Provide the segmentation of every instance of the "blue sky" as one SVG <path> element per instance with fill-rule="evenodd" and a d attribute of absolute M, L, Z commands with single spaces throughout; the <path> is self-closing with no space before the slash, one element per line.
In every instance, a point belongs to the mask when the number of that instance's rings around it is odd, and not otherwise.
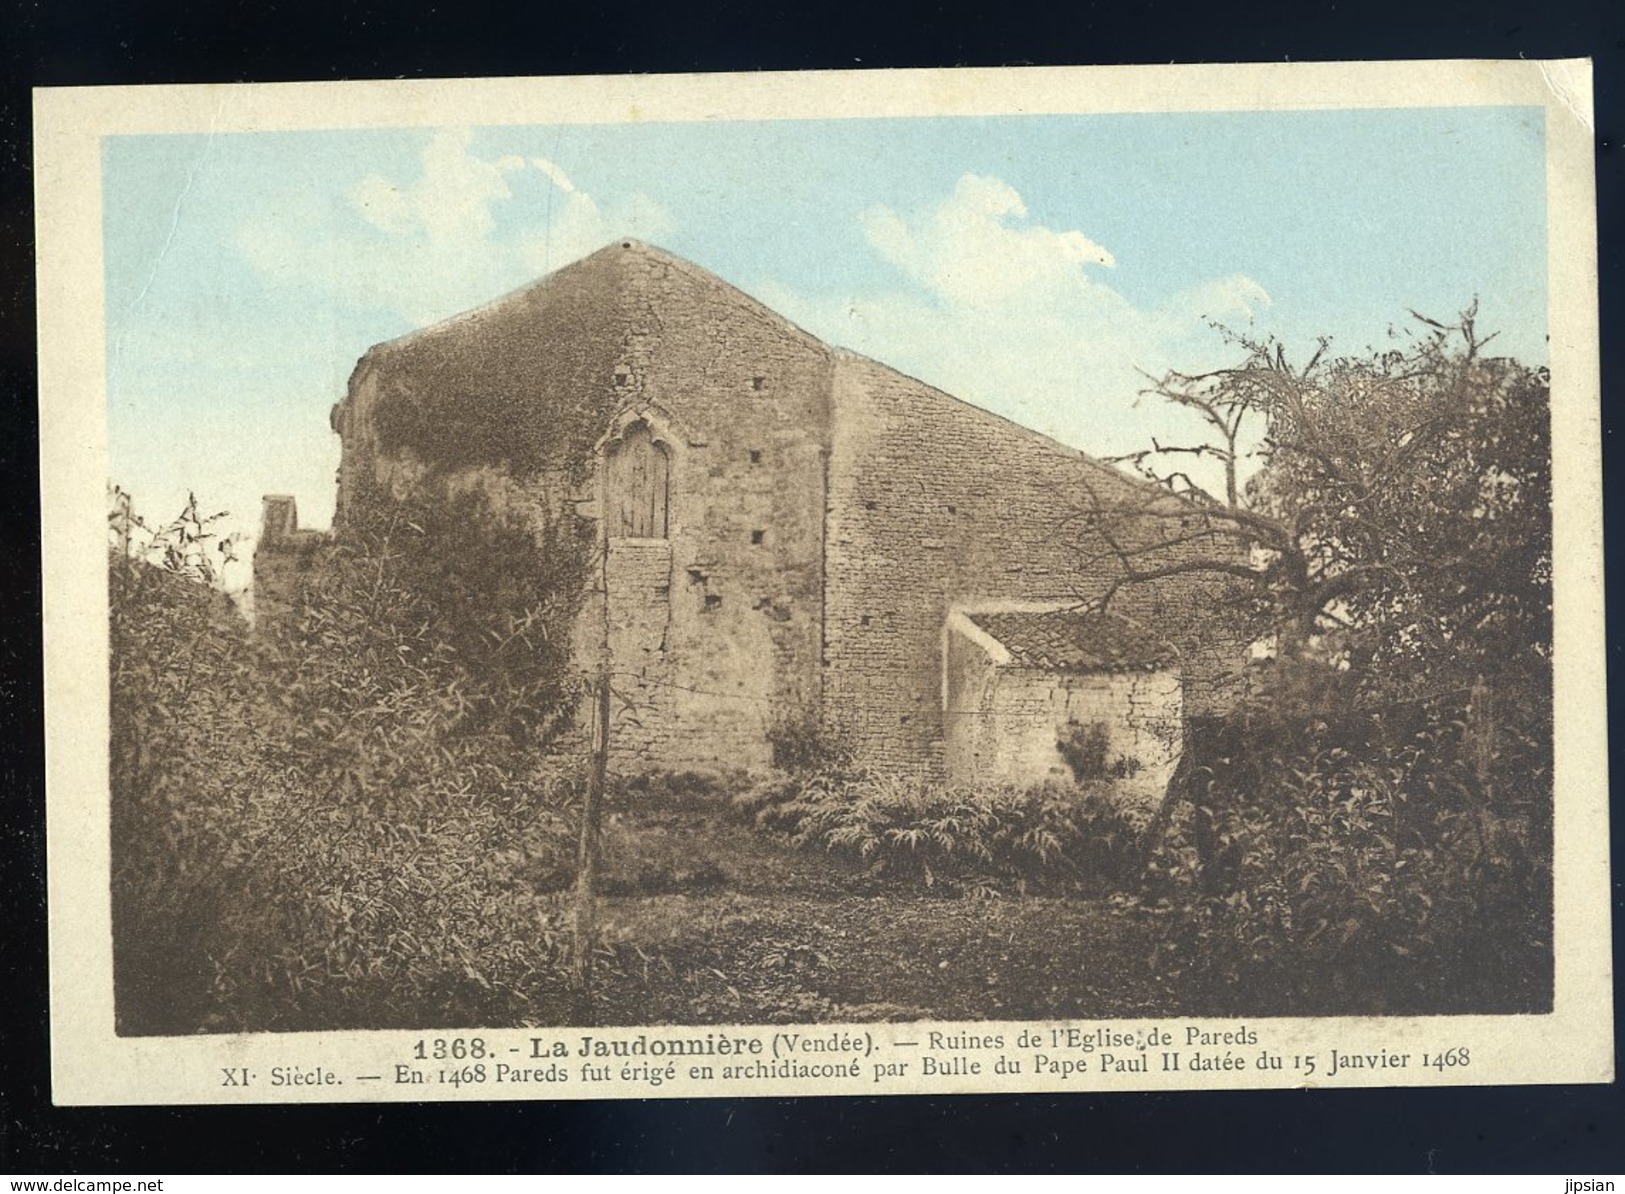
<path fill-rule="evenodd" d="M 1540 108 L 1480 108 L 651 124 L 108 137 L 103 154 L 109 428 L 112 476 L 151 514 L 178 508 L 188 488 L 251 532 L 263 492 L 294 492 L 307 526 L 329 520 L 338 447 L 326 417 L 366 348 L 499 295 L 625 234 L 650 240 L 713 271 L 813 331 L 1098 455 L 1127 451 L 1179 429 L 1175 415 L 1136 399 L 1142 372 L 1213 367 L 1229 355 L 1208 321 L 1275 334 L 1302 348 L 1324 333 L 1349 352 L 1383 342 L 1410 308 L 1447 319 L 1476 296 L 1498 350 L 1535 364 L 1546 361 L 1545 149 Z"/>

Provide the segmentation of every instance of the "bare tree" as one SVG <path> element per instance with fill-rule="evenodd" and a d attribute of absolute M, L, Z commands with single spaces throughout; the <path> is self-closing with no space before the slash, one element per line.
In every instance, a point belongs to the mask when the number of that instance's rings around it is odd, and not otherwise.
<path fill-rule="evenodd" d="M 1103 609 L 1127 590 L 1178 576 L 1226 577 L 1260 637 L 1272 636 L 1283 658 L 1330 638 L 1376 650 L 1371 631 L 1380 627 L 1388 647 L 1440 636 L 1437 607 L 1453 587 L 1462 600 L 1474 582 L 1457 574 L 1482 562 L 1484 546 L 1473 525 L 1507 514 L 1511 504 L 1540 501 L 1539 453 L 1509 442 L 1495 430 L 1510 399 L 1534 388 L 1539 412 L 1544 412 L 1544 377 L 1509 361 L 1487 358 L 1471 307 L 1451 326 L 1412 313 L 1419 328 L 1402 348 L 1336 358 L 1323 338 L 1303 366 L 1295 365 L 1279 341 L 1229 333 L 1243 357 L 1235 366 L 1204 373 L 1168 372 L 1144 393 L 1193 413 L 1202 433 L 1186 443 L 1162 443 L 1112 460 L 1136 473 L 1142 485 L 1098 485 L 1074 521 L 1080 567 L 1110 576 L 1094 600 Z"/>

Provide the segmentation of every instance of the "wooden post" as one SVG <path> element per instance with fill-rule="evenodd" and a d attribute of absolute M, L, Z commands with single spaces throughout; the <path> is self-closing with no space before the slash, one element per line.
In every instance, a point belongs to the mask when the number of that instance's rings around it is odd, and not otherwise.
<path fill-rule="evenodd" d="M 1495 776 L 1497 731 L 1493 688 L 1483 675 L 1479 673 L 1471 689 L 1467 713 L 1467 735 L 1477 786 L 1477 832 L 1481 852 L 1489 852 L 1493 839 L 1491 816 L 1495 800 Z"/>
<path fill-rule="evenodd" d="M 577 1023 L 590 1023 L 592 1011 L 591 973 L 594 941 L 601 813 L 606 783 L 610 728 L 610 688 L 607 662 L 600 669 L 596 684 L 596 741 L 582 813 L 574 930 L 573 985 Z"/>

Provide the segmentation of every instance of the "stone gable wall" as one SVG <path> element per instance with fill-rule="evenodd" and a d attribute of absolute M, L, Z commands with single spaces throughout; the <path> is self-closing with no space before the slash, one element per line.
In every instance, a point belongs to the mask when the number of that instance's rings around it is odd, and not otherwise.
<path fill-rule="evenodd" d="M 660 598 L 642 576 L 635 591 L 609 571 L 611 627 L 633 620 L 665 624 L 661 648 L 613 652 L 618 681 L 647 712 L 625 708 L 616 714 L 616 768 L 764 769 L 770 763 L 769 728 L 790 711 L 818 706 L 823 609 L 822 539 L 830 357 L 824 346 L 705 273 L 661 254 L 624 254 L 623 339 L 617 366 L 619 408 L 631 415 L 641 413 L 671 441 L 667 587 Z M 610 563 L 624 548 L 612 542 Z"/>
<path fill-rule="evenodd" d="M 594 669 L 607 640 L 615 690 L 611 765 L 618 770 L 763 768 L 769 761 L 768 729 L 776 719 L 819 706 L 822 621 L 824 487 L 831 357 L 823 345 L 711 275 L 636 243 L 613 245 L 526 290 L 366 355 L 334 420 L 345 439 L 339 517 L 358 494 L 404 488 L 432 468 L 529 505 L 539 532 L 570 519 L 600 520 L 604 495 L 600 453 L 617 430 L 641 418 L 669 453 L 668 539 L 612 541 L 592 573 L 571 641 L 584 673 Z"/>

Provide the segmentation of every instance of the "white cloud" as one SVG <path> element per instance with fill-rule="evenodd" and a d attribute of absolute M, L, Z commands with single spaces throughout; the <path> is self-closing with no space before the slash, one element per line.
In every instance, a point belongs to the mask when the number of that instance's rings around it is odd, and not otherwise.
<path fill-rule="evenodd" d="M 1195 369 L 1221 364 L 1228 352 L 1209 324 L 1244 325 L 1267 309 L 1270 297 L 1257 281 L 1242 275 L 1209 280 L 1154 304 L 1138 305 L 1098 279 L 1100 272 L 1118 264 L 1113 254 L 1082 231 L 1051 228 L 1031 221 L 1019 192 L 1002 179 L 966 174 L 940 203 L 921 212 L 902 214 L 880 205 L 863 212 L 859 222 L 871 248 L 903 275 L 897 288 L 860 296 L 818 300 L 779 286 L 758 287 L 758 296 L 823 338 L 878 358 L 934 385 L 1100 456 L 1147 447 L 1151 436 L 1189 438 L 1188 414 L 1138 400 L 1148 380 L 1172 367 Z"/>
<path fill-rule="evenodd" d="M 435 133 L 422 150 L 417 175 L 404 181 L 373 173 L 359 180 L 339 203 L 291 190 L 241 226 L 237 245 L 261 274 L 276 285 L 312 288 L 355 308 L 392 310 L 421 326 L 488 300 L 598 248 L 621 234 L 657 239 L 671 230 L 671 217 L 649 197 L 637 194 L 620 203 L 600 204 L 552 161 L 509 154 L 487 160 L 471 150 L 472 134 L 462 129 Z"/>
<path fill-rule="evenodd" d="M 1111 253 L 1078 231 L 1057 232 L 1040 225 L 1017 226 L 1011 221 L 1026 218 L 1027 210 L 1017 191 L 1000 179 L 966 173 L 941 205 L 912 222 L 883 206 L 871 208 L 859 217 L 869 243 L 889 262 L 931 292 L 951 302 L 974 306 L 992 306 L 1009 300 L 1016 292 L 1089 285 L 1084 266 L 1111 267 L 1116 263 Z"/>
<path fill-rule="evenodd" d="M 465 130 L 436 132 L 422 153 L 422 172 L 414 182 L 401 188 L 380 175 L 368 175 L 350 193 L 349 200 L 363 220 L 392 237 L 422 233 L 434 246 L 475 247 L 489 238 L 493 224 L 490 203 L 513 197 L 504 175 L 523 168 L 522 158 L 506 157 L 490 163 L 468 153 L 471 134 Z"/>
<path fill-rule="evenodd" d="M 532 164 L 558 189 L 567 193 L 576 193 L 577 189 L 563 169 L 555 164 L 545 159 L 538 158 L 532 160 Z"/>
<path fill-rule="evenodd" d="M 1170 302 L 1169 309 L 1172 314 L 1198 320 L 1226 323 L 1257 320 L 1270 306 L 1272 300 L 1261 284 L 1246 275 L 1238 274 L 1205 282 L 1181 292 Z"/>

